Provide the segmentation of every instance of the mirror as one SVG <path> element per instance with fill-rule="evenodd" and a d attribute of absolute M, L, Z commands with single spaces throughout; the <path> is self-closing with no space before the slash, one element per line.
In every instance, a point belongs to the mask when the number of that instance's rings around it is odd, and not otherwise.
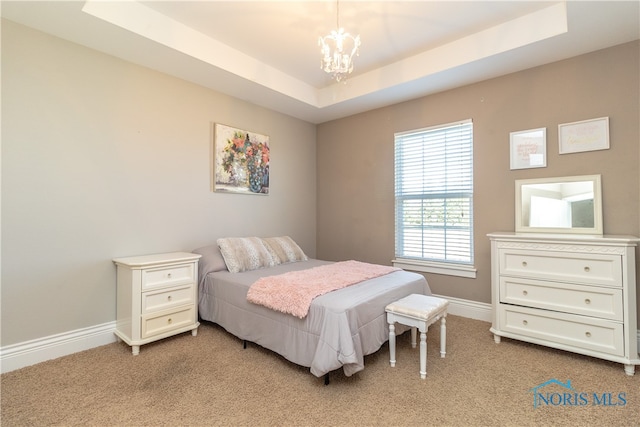
<path fill-rule="evenodd" d="M 603 234 L 602 216 L 601 185 L 600 175 L 581 176 L 522 180 L 516 180 L 516 232 L 563 233 L 569 233 L 599 235 Z"/>

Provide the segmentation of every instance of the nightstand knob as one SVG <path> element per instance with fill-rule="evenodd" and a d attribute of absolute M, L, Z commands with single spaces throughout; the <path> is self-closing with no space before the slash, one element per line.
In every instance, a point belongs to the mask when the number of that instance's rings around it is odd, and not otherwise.
<path fill-rule="evenodd" d="M 172 297 L 170 294 L 167 298 L 169 302 L 170 300 L 171 302 Z"/>
<path fill-rule="evenodd" d="M 591 337 L 591 333 L 589 332 L 587 332 L 585 333 L 586 337 L 590 338 Z"/>
<path fill-rule="evenodd" d="M 522 264 L 523 267 L 527 267 L 527 262 L 525 261 L 523 261 Z"/>
<path fill-rule="evenodd" d="M 527 294 L 529 293 L 525 290 L 523 290 L 522 294 L 525 296 L 529 295 Z"/>
<path fill-rule="evenodd" d="M 585 272 L 589 272 L 590 271 L 590 267 L 586 266 L 585 265 L 584 270 Z"/>
<path fill-rule="evenodd" d="M 167 321 L 170 325 L 172 323 L 172 319 L 170 318 L 169 317 Z"/>
<path fill-rule="evenodd" d="M 585 304 L 587 304 L 587 305 L 591 303 L 591 300 L 587 298 L 586 300 L 585 298 Z"/>
<path fill-rule="evenodd" d="M 523 320 L 522 324 L 523 322 L 523 325 L 527 326 L 525 325 L 528 325 L 528 321 L 527 320 Z"/>
<path fill-rule="evenodd" d="M 171 278 L 172 276 L 171 272 L 170 274 L 169 272 L 167 275 L 167 278 Z"/>

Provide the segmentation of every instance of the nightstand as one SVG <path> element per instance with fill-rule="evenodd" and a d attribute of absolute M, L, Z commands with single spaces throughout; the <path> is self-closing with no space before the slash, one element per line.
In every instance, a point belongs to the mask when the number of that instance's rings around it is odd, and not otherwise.
<path fill-rule="evenodd" d="M 141 345 L 191 330 L 193 336 L 197 336 L 197 329 L 199 325 L 197 311 L 198 295 L 197 286 L 198 260 L 202 255 L 186 252 L 168 253 L 112 259 L 117 268 L 117 304 L 116 335 L 132 347 L 132 355 L 138 355 Z"/>

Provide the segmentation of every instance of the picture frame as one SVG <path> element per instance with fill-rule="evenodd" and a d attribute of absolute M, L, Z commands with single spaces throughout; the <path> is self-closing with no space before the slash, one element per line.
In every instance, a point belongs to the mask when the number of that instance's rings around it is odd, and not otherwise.
<path fill-rule="evenodd" d="M 510 170 L 547 167 L 546 144 L 546 127 L 513 132 L 510 133 Z"/>
<path fill-rule="evenodd" d="M 609 117 L 598 118 L 562 124 L 558 125 L 559 147 L 559 154 L 565 154 L 610 149 L 609 132 Z"/>
<path fill-rule="evenodd" d="M 269 136 L 214 122 L 213 131 L 212 167 L 211 180 L 212 191 L 218 192 L 257 195 L 269 195 L 270 151 Z"/>

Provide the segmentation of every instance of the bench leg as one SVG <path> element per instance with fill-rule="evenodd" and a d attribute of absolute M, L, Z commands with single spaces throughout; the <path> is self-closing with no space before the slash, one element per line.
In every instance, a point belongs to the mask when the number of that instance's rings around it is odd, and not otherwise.
<path fill-rule="evenodd" d="M 427 352 L 426 331 L 420 331 L 420 375 L 422 379 L 426 379 L 426 374 Z"/>
<path fill-rule="evenodd" d="M 446 315 L 444 315 L 441 320 L 441 329 L 440 344 L 441 348 L 440 350 L 441 358 L 445 358 L 446 352 Z"/>
<path fill-rule="evenodd" d="M 389 343 L 390 361 L 390 365 L 391 367 L 395 367 L 396 361 L 396 342 L 395 327 L 394 323 L 390 323 L 389 326 Z"/>
<path fill-rule="evenodd" d="M 417 344 L 417 329 L 416 327 L 412 327 L 411 330 L 411 340 L 412 348 L 416 348 Z"/>

